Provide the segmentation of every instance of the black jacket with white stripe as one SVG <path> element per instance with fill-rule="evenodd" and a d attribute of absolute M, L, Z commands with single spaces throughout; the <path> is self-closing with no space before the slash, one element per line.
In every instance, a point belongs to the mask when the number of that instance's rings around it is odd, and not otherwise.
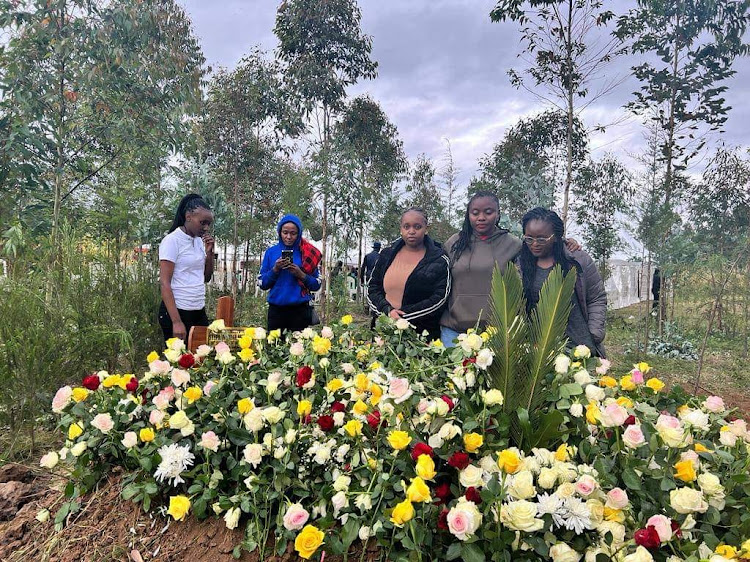
<path fill-rule="evenodd" d="M 431 339 L 438 339 L 440 335 L 440 317 L 447 304 L 451 288 L 450 267 L 449 259 L 441 245 L 426 235 L 423 241 L 426 249 L 424 256 L 409 276 L 405 284 L 401 309 L 404 313 L 403 317 L 416 327 L 419 333 L 426 329 L 429 333 Z M 373 271 L 368 288 L 368 302 L 373 314 L 389 314 L 393 307 L 386 299 L 383 283 L 385 273 L 404 244 L 401 238 L 382 251 Z"/>

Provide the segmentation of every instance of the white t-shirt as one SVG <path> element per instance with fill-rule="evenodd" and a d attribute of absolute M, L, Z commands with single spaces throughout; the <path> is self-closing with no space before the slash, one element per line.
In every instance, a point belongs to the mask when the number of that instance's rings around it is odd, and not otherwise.
<path fill-rule="evenodd" d="M 159 259 L 175 263 L 171 286 L 177 308 L 183 310 L 199 310 L 205 307 L 205 294 L 204 271 L 206 255 L 202 237 L 193 237 L 178 229 L 166 235 L 159 246 Z"/>

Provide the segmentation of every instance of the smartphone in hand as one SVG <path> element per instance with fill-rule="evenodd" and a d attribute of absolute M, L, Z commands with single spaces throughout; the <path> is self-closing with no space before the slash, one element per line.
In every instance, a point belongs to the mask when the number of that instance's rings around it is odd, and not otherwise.
<path fill-rule="evenodd" d="M 282 250 L 281 255 L 282 259 L 286 259 L 291 263 L 293 263 L 293 250 Z"/>

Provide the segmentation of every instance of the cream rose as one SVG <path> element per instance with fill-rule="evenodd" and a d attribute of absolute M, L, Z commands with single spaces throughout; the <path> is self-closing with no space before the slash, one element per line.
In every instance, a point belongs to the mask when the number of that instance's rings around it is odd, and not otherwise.
<path fill-rule="evenodd" d="M 507 489 L 508 494 L 514 498 L 520 500 L 528 499 L 536 495 L 536 489 L 533 484 L 533 476 L 531 472 L 527 470 L 523 470 L 511 476 Z"/>
<path fill-rule="evenodd" d="M 544 525 L 544 521 L 537 518 L 537 504 L 524 500 L 518 500 L 502 505 L 500 512 L 500 520 L 504 525 L 513 530 L 529 532 L 540 530 Z"/>
<path fill-rule="evenodd" d="M 578 562 L 582 555 L 564 543 L 557 543 L 550 548 L 549 554 L 553 561 L 554 562 Z"/>
<path fill-rule="evenodd" d="M 705 513 L 708 507 L 702 492 L 691 488 L 684 487 L 670 491 L 670 505 L 676 512 L 681 514 L 698 513 Z"/>
<path fill-rule="evenodd" d="M 459 475 L 459 480 L 462 486 L 467 487 L 473 487 L 477 488 L 483 486 L 484 482 L 482 478 L 483 474 L 483 470 L 475 465 L 469 464 L 466 468 L 461 471 Z"/>
<path fill-rule="evenodd" d="M 258 443 L 252 443 L 245 446 L 243 455 L 246 462 L 251 465 L 255 468 L 261 463 L 263 454 L 263 446 Z"/>

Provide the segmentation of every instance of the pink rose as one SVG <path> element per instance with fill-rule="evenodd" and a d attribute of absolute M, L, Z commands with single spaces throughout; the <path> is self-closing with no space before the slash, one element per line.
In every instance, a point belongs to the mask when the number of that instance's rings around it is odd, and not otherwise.
<path fill-rule="evenodd" d="M 101 414 L 97 414 L 93 419 L 91 423 L 92 426 L 100 430 L 104 434 L 106 434 L 113 429 L 114 423 L 109 413 L 103 413 Z"/>
<path fill-rule="evenodd" d="M 600 375 L 603 375 L 607 373 L 611 366 L 611 362 L 608 360 L 599 358 L 600 364 L 596 368 L 596 373 Z"/>
<path fill-rule="evenodd" d="M 164 374 L 168 373 L 171 368 L 171 366 L 169 362 L 165 360 L 160 360 L 156 359 L 158 360 L 152 361 L 149 365 L 149 369 L 151 373 L 156 374 Z"/>
<path fill-rule="evenodd" d="M 645 443 L 645 438 L 639 425 L 634 424 L 627 427 L 622 436 L 624 444 L 628 447 L 634 449 Z"/>
<path fill-rule="evenodd" d="M 149 416 L 149 421 L 152 425 L 156 426 L 162 423 L 165 416 L 164 412 L 160 410 L 152 410 Z"/>
<path fill-rule="evenodd" d="M 404 378 L 394 377 L 389 382 L 389 388 L 388 393 L 391 398 L 393 398 L 394 403 L 399 404 L 408 399 L 413 394 L 413 390 L 410 387 L 408 379 Z"/>
<path fill-rule="evenodd" d="M 699 456 L 697 452 L 693 450 L 688 450 L 681 453 L 680 457 L 681 461 L 688 460 L 692 462 L 697 466 L 699 460 Z"/>
<path fill-rule="evenodd" d="M 738 437 L 745 438 L 748 436 L 747 423 L 742 419 L 737 419 L 731 422 L 730 422 L 729 426 L 731 433 Z"/>
<path fill-rule="evenodd" d="M 575 485 L 576 491 L 578 494 L 584 497 L 588 497 L 593 491 L 597 489 L 598 485 L 597 481 L 590 475 L 585 474 L 579 478 Z"/>
<path fill-rule="evenodd" d="M 172 401 L 174 399 L 175 395 L 175 391 L 174 387 L 170 385 L 160 390 L 159 394 L 162 395 L 162 394 L 166 397 L 168 401 Z"/>
<path fill-rule="evenodd" d="M 644 376 L 643 374 L 640 370 L 634 369 L 631 372 L 631 380 L 634 384 L 639 385 L 644 383 Z"/>
<path fill-rule="evenodd" d="M 430 405 L 430 401 L 426 398 L 421 398 L 417 406 L 417 410 L 420 415 L 425 413 Z"/>
<path fill-rule="evenodd" d="M 303 508 L 301 504 L 297 503 L 289 506 L 283 518 L 283 523 L 285 528 L 290 531 L 302 529 L 309 518 L 309 512 Z"/>
<path fill-rule="evenodd" d="M 190 375 L 187 371 L 179 369 L 174 369 L 171 376 L 171 380 L 174 385 L 178 387 L 182 386 L 190 381 Z"/>
<path fill-rule="evenodd" d="M 623 407 L 614 402 L 607 405 L 601 413 L 601 421 L 603 426 L 608 427 L 618 427 L 623 425 L 628 416 L 627 412 Z"/>
<path fill-rule="evenodd" d="M 374 342 L 377 347 L 382 347 L 385 345 L 385 341 L 382 337 L 378 336 L 377 335 L 374 339 Z"/>
<path fill-rule="evenodd" d="M 715 413 L 719 413 L 725 411 L 725 406 L 724 402 L 722 398 L 718 396 L 709 396 L 704 402 L 704 408 L 709 411 Z"/>
<path fill-rule="evenodd" d="M 216 384 L 214 381 L 210 380 L 204 385 L 203 390 L 204 395 L 209 396 L 210 396 L 211 393 Z"/>
<path fill-rule="evenodd" d="M 165 410 L 169 405 L 169 399 L 161 393 L 154 397 L 152 401 L 155 406 L 160 410 Z"/>
<path fill-rule="evenodd" d="M 201 437 L 200 446 L 204 448 L 212 451 L 217 453 L 220 441 L 216 434 L 212 431 L 207 432 L 203 433 Z"/>
<path fill-rule="evenodd" d="M 64 408 L 70 403 L 72 396 L 72 388 L 69 386 L 62 386 L 56 393 L 53 399 L 52 404 L 52 408 L 53 412 L 57 413 L 61 413 Z"/>
<path fill-rule="evenodd" d="M 324 326 L 321 330 L 321 336 L 325 338 L 331 339 L 334 337 L 334 333 L 332 329 L 328 326 Z"/>
<path fill-rule="evenodd" d="M 217 356 L 223 353 L 227 353 L 230 352 L 230 348 L 228 344 L 225 342 L 219 342 L 214 348 L 215 352 Z"/>
<path fill-rule="evenodd" d="M 655 425 L 661 427 L 668 429 L 677 429 L 681 428 L 681 424 L 680 420 L 676 417 L 672 416 L 668 414 L 660 414 Z"/>
<path fill-rule="evenodd" d="M 629 499 L 626 491 L 622 490 L 622 489 L 618 487 L 611 490 L 607 493 L 607 497 L 606 506 L 613 509 L 622 509 L 626 507 L 629 503 Z"/>
<path fill-rule="evenodd" d="M 304 344 L 301 342 L 294 342 L 290 347 L 290 354 L 294 356 L 300 356 L 304 354 Z"/>
<path fill-rule="evenodd" d="M 669 541 L 672 537 L 672 524 L 671 519 L 663 515 L 654 515 L 647 520 L 646 527 L 653 526 L 658 534 L 661 543 Z"/>

